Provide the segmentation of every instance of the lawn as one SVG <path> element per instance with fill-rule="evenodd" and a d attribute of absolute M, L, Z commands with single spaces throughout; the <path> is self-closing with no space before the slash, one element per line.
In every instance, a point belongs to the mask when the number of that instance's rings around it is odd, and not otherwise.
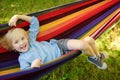
<path fill-rule="evenodd" d="M 86 58 L 83 54 L 74 59 L 69 61 L 65 64 L 63 65 L 39 79 L 42 80 L 120 80 L 120 56 L 120 44 L 119 46 L 120 40 L 120 20 L 115 24 L 103 34 L 99 37 L 96 41 L 99 51 L 104 52 L 107 54 L 107 57 L 105 61 L 108 65 L 108 68 L 105 70 L 101 70 L 99 69 L 87 62 Z M 35 12 L 46 9 L 52 7 L 64 4 L 75 1 L 76 0 L 1 0 L 0 3 L 0 24 L 5 23 L 15 14 L 27 14 Z"/>

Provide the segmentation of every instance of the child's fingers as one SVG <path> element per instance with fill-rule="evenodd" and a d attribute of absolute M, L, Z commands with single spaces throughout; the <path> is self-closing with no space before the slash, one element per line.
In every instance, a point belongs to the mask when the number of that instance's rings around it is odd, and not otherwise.
<path fill-rule="evenodd" d="M 36 59 L 32 62 L 31 67 L 40 67 L 41 65 L 41 59 Z"/>
<path fill-rule="evenodd" d="M 16 26 L 16 23 L 13 21 L 9 21 L 8 25 L 11 26 Z"/>
<path fill-rule="evenodd" d="M 15 20 L 11 20 L 13 21 L 9 21 L 8 25 L 11 26 L 16 26 L 16 24 Z"/>
<path fill-rule="evenodd" d="M 16 15 L 14 16 L 9 20 L 8 25 L 11 26 L 16 26 L 16 23 L 18 19 Z"/>

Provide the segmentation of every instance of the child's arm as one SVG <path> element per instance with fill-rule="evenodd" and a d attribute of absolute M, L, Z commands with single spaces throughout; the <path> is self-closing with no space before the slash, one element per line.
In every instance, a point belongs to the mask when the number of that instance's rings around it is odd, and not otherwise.
<path fill-rule="evenodd" d="M 20 19 L 25 21 L 30 22 L 31 18 L 30 16 L 22 15 L 15 15 L 9 20 L 8 25 L 11 26 L 16 26 L 17 21 Z"/>
<path fill-rule="evenodd" d="M 31 16 L 21 15 L 15 15 L 9 20 L 8 25 L 11 26 L 16 26 L 16 24 L 19 18 L 20 19 L 26 21 L 30 23 L 29 34 L 29 39 L 34 40 L 36 40 L 36 36 L 39 30 L 39 22 L 36 17 L 32 16 L 31 18 Z"/>

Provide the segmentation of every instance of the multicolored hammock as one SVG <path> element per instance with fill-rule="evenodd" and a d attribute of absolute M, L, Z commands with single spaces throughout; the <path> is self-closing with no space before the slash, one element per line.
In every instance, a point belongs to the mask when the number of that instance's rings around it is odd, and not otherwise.
<path fill-rule="evenodd" d="M 108 28 L 113 24 L 120 19 L 120 1 L 118 0 L 85 0 L 83 1 L 79 1 L 67 4 L 53 8 L 52 8 L 42 11 L 30 14 L 27 14 L 32 16 L 33 15 L 37 17 L 40 23 L 40 31 L 37 36 L 37 40 L 40 41 L 44 40 L 48 40 L 51 38 L 61 39 L 62 38 L 77 38 L 81 39 L 87 36 L 90 36 L 96 39 Z M 14 52 L 10 52 L 1 47 L 0 48 L 0 80 L 16 80 L 20 79 L 23 80 L 27 79 L 28 80 L 38 78 L 53 70 L 58 67 L 65 62 L 74 58 L 81 54 L 81 52 L 76 50 L 72 51 L 71 52 L 56 59 L 51 61 L 44 64 L 39 68 L 31 69 L 32 70 L 20 71 L 19 69 L 19 65 L 17 59 L 17 58 L 19 54 Z M 7 24 L 0 24 L 0 34 L 6 33 L 5 32 L 9 29 L 10 29 Z M 29 27 L 29 23 L 25 22 L 21 22 L 16 26 L 19 27 L 24 28 L 26 31 Z"/>

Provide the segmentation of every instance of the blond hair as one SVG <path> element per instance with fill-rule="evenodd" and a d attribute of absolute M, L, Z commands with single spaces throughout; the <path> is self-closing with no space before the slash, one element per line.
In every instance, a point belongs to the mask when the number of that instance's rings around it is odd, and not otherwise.
<path fill-rule="evenodd" d="M 20 28 L 12 28 L 14 29 L 10 29 L 2 38 L 1 36 L 0 45 L 10 51 L 13 50 L 12 44 L 12 40 L 16 39 L 23 35 L 25 35 L 28 39 L 28 36 L 25 30 Z"/>

